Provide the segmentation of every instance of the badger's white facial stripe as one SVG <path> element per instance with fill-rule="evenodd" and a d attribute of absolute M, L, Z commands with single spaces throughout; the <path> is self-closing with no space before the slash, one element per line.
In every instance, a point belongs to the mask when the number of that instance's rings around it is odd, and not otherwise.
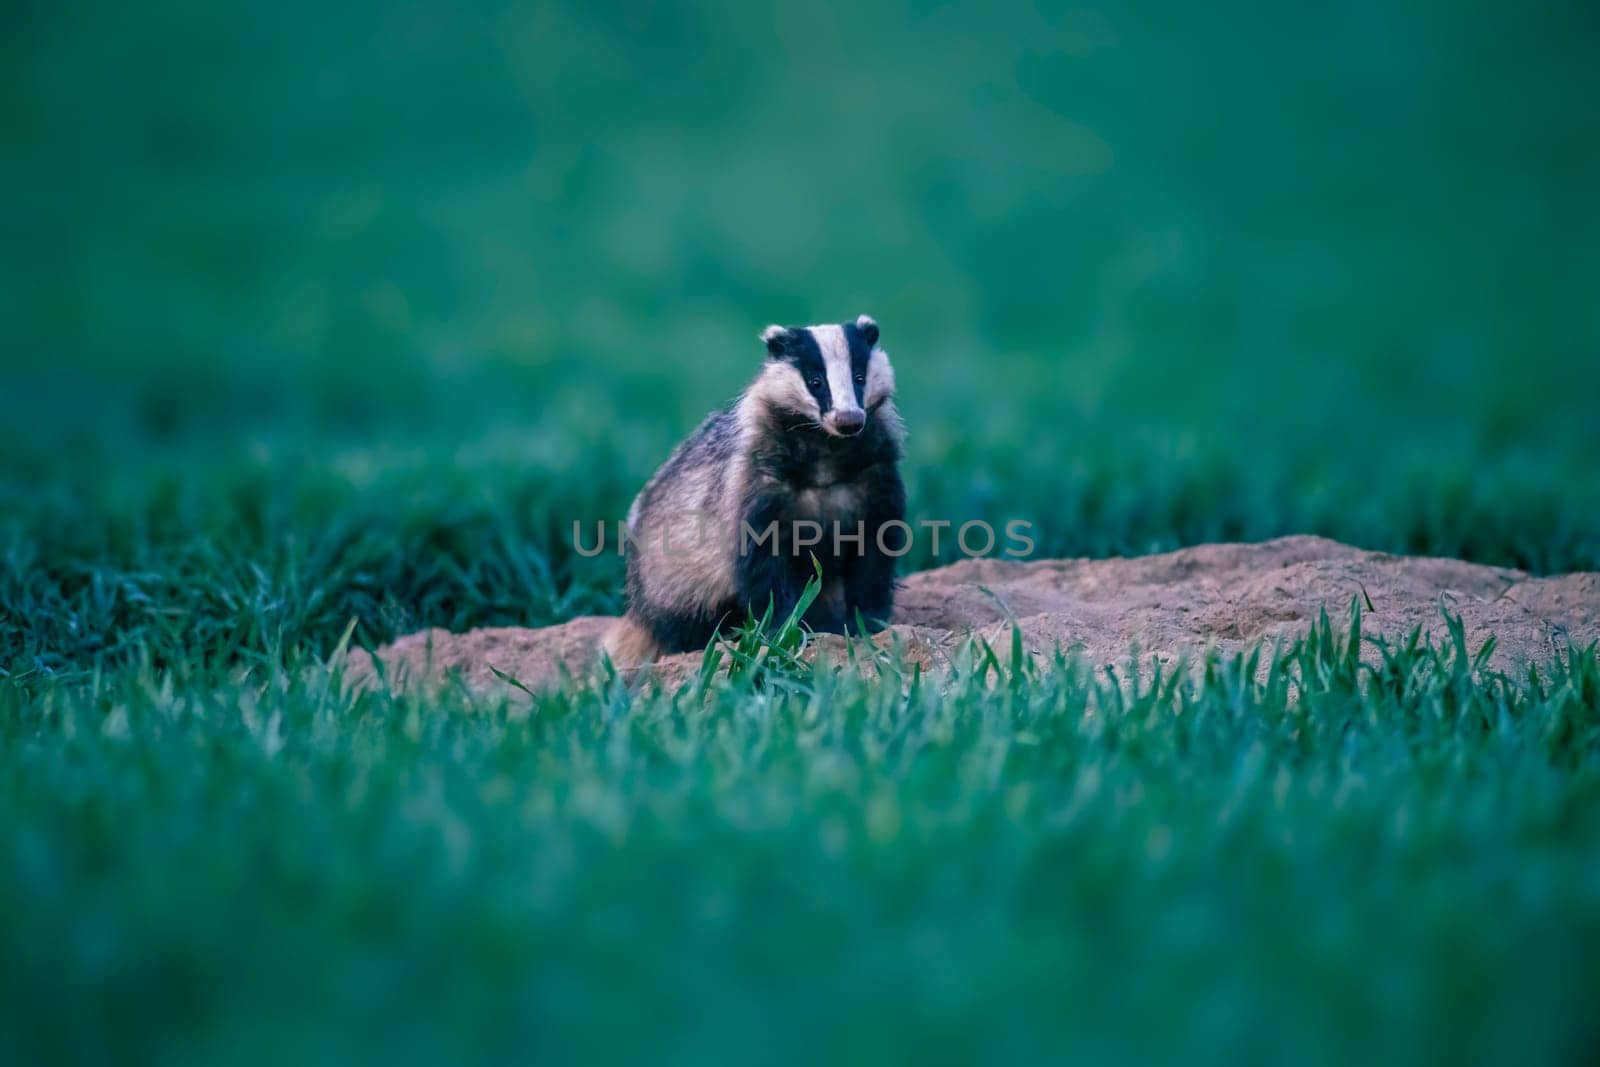
<path fill-rule="evenodd" d="M 831 410 L 838 412 L 860 411 L 861 407 L 857 403 L 848 341 L 841 325 L 811 326 L 810 331 L 822 354 L 831 396 Z"/>
<path fill-rule="evenodd" d="M 895 389 L 894 373 L 886 352 L 879 348 L 873 348 L 869 359 L 864 396 L 865 405 L 869 407 L 893 396 Z"/>

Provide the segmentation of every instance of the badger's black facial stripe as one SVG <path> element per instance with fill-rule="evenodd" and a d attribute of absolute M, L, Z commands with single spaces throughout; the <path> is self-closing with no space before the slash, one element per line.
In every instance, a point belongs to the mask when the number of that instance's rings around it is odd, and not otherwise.
<path fill-rule="evenodd" d="M 854 385 L 856 402 L 859 407 L 864 401 L 865 382 L 873 346 L 877 338 L 877 332 L 875 324 L 870 331 L 864 331 L 853 324 L 846 324 L 843 329 L 849 348 L 852 380 Z"/>
<path fill-rule="evenodd" d="M 792 364 L 800 374 L 808 390 L 817 401 L 819 411 L 826 413 L 833 405 L 824 358 L 816 340 L 808 329 L 791 330 L 782 357 Z"/>

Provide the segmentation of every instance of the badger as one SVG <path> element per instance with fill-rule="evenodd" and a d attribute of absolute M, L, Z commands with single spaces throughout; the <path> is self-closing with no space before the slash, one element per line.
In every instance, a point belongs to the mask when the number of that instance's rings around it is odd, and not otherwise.
<path fill-rule="evenodd" d="M 848 324 L 796 327 L 770 326 L 760 334 L 766 353 L 760 372 L 732 404 L 709 415 L 669 457 L 633 501 L 625 527 L 627 613 L 604 643 L 616 666 L 639 666 L 660 654 L 701 649 L 723 628 L 763 614 L 770 605 L 773 619 L 787 619 L 819 565 L 823 586 L 801 620 L 816 632 L 851 633 L 862 619 L 870 630 L 880 629 L 890 618 L 895 587 L 895 557 L 903 553 L 911 532 L 904 523 L 905 493 L 899 470 L 905 429 L 894 402 L 895 377 L 875 320 L 864 314 Z"/>

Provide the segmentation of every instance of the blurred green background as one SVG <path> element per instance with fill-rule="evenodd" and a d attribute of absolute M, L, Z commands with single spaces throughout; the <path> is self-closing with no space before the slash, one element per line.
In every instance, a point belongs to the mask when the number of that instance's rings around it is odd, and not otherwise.
<path fill-rule="evenodd" d="M 60 671 L 138 647 L 328 647 L 352 616 L 366 641 L 425 624 L 538 623 L 619 607 L 619 564 L 573 558 L 570 521 L 616 516 L 674 442 L 753 374 L 761 326 L 876 314 L 900 373 L 915 514 L 1037 522 L 1040 553 L 1139 553 L 1200 541 L 1313 531 L 1384 549 L 1451 554 L 1545 571 L 1600 567 L 1600 300 L 1598 15 L 1579 3 L 1241 5 L 873 2 L 869 3 L 287 4 L 13 5 L 4 37 L 3 313 L 0 646 L 11 663 Z"/>

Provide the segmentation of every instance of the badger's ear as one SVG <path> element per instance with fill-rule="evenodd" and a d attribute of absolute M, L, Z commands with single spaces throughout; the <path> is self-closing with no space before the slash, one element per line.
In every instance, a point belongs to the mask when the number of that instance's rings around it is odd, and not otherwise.
<path fill-rule="evenodd" d="M 760 335 L 770 357 L 777 358 L 783 356 L 791 336 L 790 329 L 777 325 L 769 325 Z"/>
<path fill-rule="evenodd" d="M 869 347 L 876 345 L 879 339 L 880 333 L 878 325 L 873 318 L 868 315 L 862 314 L 857 319 L 855 323 L 856 328 L 862 335 Z"/>

